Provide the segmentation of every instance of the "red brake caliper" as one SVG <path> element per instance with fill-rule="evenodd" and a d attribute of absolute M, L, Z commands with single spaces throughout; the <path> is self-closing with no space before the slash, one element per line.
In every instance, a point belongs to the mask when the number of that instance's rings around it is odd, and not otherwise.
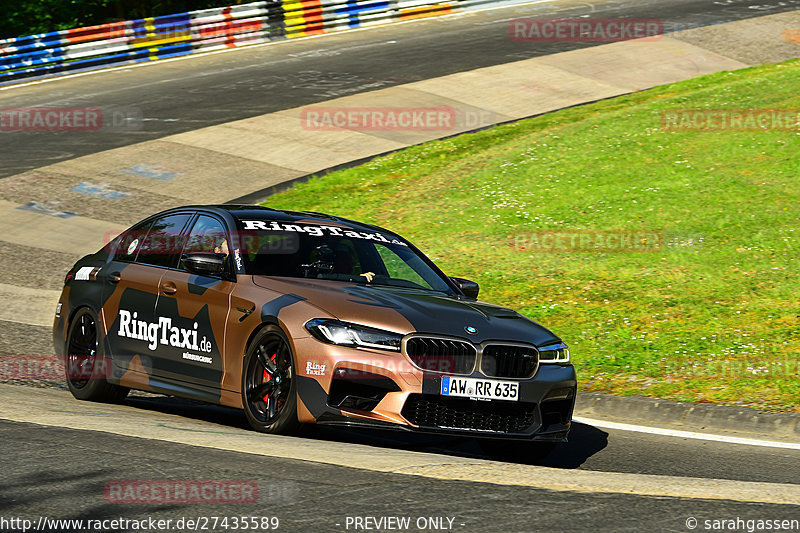
<path fill-rule="evenodd" d="M 262 383 L 266 383 L 269 382 L 271 378 L 269 374 L 264 369 L 262 379 Z M 272 355 L 270 359 L 274 364 L 276 361 L 277 353 L 276 353 Z M 268 402 L 269 394 L 265 394 L 262 400 L 266 403 Z"/>

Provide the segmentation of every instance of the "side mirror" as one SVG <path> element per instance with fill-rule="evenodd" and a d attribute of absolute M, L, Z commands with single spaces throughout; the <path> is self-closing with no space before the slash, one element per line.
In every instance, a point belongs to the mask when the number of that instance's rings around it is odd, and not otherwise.
<path fill-rule="evenodd" d="M 202 275 L 220 275 L 224 269 L 225 259 L 223 254 L 209 253 L 198 253 L 182 254 L 181 261 L 186 270 L 193 274 Z"/>
<path fill-rule="evenodd" d="M 459 289 L 463 292 L 465 296 L 471 299 L 477 299 L 479 292 L 479 285 L 475 282 L 470 280 L 454 277 L 449 278 L 454 282 Z"/>

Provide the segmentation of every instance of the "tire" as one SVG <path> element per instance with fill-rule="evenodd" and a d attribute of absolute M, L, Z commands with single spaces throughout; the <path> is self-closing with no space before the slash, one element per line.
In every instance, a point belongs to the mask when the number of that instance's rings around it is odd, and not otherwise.
<path fill-rule="evenodd" d="M 127 395 L 130 389 L 110 383 L 105 379 L 111 368 L 110 361 L 103 353 L 98 326 L 99 321 L 95 313 L 88 308 L 82 308 L 74 316 L 70 323 L 65 348 L 65 376 L 68 388 L 75 398 L 81 400 L 111 403 L 121 402 Z"/>
<path fill-rule="evenodd" d="M 288 434 L 296 432 L 300 426 L 297 415 L 297 388 L 293 355 L 287 337 L 281 329 L 275 326 L 268 326 L 258 333 L 248 348 L 243 364 L 241 391 L 245 415 L 252 428 L 260 432 L 278 434 Z"/>

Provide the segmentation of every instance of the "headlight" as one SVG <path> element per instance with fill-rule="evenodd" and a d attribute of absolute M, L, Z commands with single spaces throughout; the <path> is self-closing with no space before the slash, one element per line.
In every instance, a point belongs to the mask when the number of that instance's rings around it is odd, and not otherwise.
<path fill-rule="evenodd" d="M 323 342 L 338 345 L 396 351 L 400 350 L 402 335 L 386 331 L 344 322 L 332 319 L 313 319 L 306 323 L 305 327 L 314 337 Z"/>
<path fill-rule="evenodd" d="M 566 344 L 562 343 L 552 345 L 538 348 L 539 352 L 539 359 L 541 363 L 568 363 L 570 360 L 570 354 L 569 349 Z"/>

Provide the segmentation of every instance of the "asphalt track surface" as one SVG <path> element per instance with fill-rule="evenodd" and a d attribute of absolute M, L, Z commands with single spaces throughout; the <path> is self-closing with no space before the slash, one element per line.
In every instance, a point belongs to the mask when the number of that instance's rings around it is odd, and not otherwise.
<path fill-rule="evenodd" d="M 646 497 L 637 495 L 560 491 L 405 476 L 87 431 L 0 421 L 0 452 L 3 458 L 0 517 L 115 518 L 233 516 L 238 514 L 279 517 L 283 531 L 354 531 L 345 527 L 347 516 L 452 517 L 455 530 L 474 531 L 627 531 L 688 531 L 687 518 L 708 519 L 800 519 L 798 507 L 717 500 Z M 797 9 L 800 0 L 760 3 L 727 1 L 546 3 L 368 30 L 83 76 L 0 91 L 0 107 L 83 106 L 125 109 L 144 118 L 140 128 L 102 134 L 0 133 L 0 176 L 5 177 L 62 160 L 197 128 L 407 82 L 587 46 L 574 43 L 545 44 L 515 43 L 508 38 L 507 21 L 522 16 L 574 16 L 663 18 L 667 31 Z M 516 445 L 499 454 L 486 454 L 474 440 L 319 429 L 306 438 L 398 449 L 579 470 L 796 484 L 800 481 L 799 451 L 691 440 L 575 425 L 571 441 L 545 457 L 529 446 Z M 108 504 L 101 495 L 104 482 L 116 479 L 200 479 L 249 479 L 259 483 L 261 499 L 251 506 L 220 505 L 184 506 Z M 235 411 L 173 399 L 139 398 L 127 401 L 138 408 L 236 428 L 245 428 L 244 416 Z"/>
<path fill-rule="evenodd" d="M 387 449 L 410 450 L 459 457 L 465 457 L 556 468 L 611 472 L 779 483 L 800 484 L 800 450 L 779 449 L 667 437 L 626 431 L 608 430 L 574 422 L 568 443 L 560 445 L 548 454 L 535 444 L 522 442 L 503 444 L 503 451 L 486 452 L 476 439 L 385 431 L 323 427 L 309 427 L 303 437 L 316 440 L 375 446 Z M 222 431 L 226 428 L 250 429 L 242 411 L 178 398 L 144 396 L 134 392 L 125 404 L 147 411 L 217 424 Z"/>
<path fill-rule="evenodd" d="M 430 454 L 428 461 L 448 466 L 456 457 L 492 461 L 507 465 L 538 465 L 567 471 L 586 470 L 596 475 L 603 472 L 698 478 L 717 483 L 721 480 L 797 484 L 800 477 L 800 451 L 682 439 L 622 431 L 610 431 L 575 423 L 571 442 L 546 455 L 531 444 L 512 445 L 502 453 L 485 453 L 474 439 L 313 427 L 296 445 L 323 450 L 317 460 L 308 461 L 176 443 L 110 433 L 0 420 L 0 454 L 3 458 L 3 481 L 0 493 L 0 517 L 26 518 L 36 523 L 40 517 L 63 519 L 166 519 L 245 516 L 278 517 L 283 531 L 392 531 L 387 527 L 361 528 L 346 525 L 348 517 L 410 517 L 412 521 L 433 517 L 452 518 L 454 531 L 688 531 L 687 520 L 698 519 L 701 531 L 705 520 L 800 520 L 799 506 L 750 502 L 739 499 L 658 497 L 601 490 L 559 491 L 536 487 L 448 480 L 447 472 L 436 479 L 327 464 L 324 452 L 343 444 L 357 454 L 367 448 L 391 455 L 392 450 Z M 121 407 L 72 401 L 64 391 L 63 403 L 51 401 L 41 409 L 99 419 L 133 408 L 157 425 L 210 436 L 209 442 L 235 434 L 251 434 L 241 411 L 185 400 L 135 393 Z M 258 484 L 259 497 L 256 503 L 240 504 L 214 502 L 197 505 L 155 503 L 121 504 L 106 499 L 105 484 L 132 481 L 228 480 Z M 268 448 L 273 437 L 253 435 Z M 435 527 L 410 527 L 407 531 L 436 531 Z M 34 404 L 38 393 L 31 388 L 26 394 Z M 665 484 L 677 478 L 663 477 Z"/>
<path fill-rule="evenodd" d="M 617 494 L 566 493 L 539 489 L 431 479 L 371 472 L 292 460 L 270 459 L 246 454 L 105 434 L 0 421 L 0 438 L 4 454 L 4 487 L 0 502 L 3 516 L 27 517 L 35 521 L 41 516 L 78 519 L 147 518 L 166 519 L 245 516 L 278 517 L 281 531 L 356 531 L 347 525 L 347 517 L 409 516 L 414 524 L 420 517 L 452 517 L 452 531 L 687 531 L 686 522 L 691 516 L 701 520 L 723 518 L 771 519 L 797 517 L 797 507 L 708 500 L 668 499 Z M 255 481 L 259 487 L 259 502 L 252 504 L 228 504 L 178 505 L 150 504 L 126 505 L 106 502 L 103 489 L 107 482 L 118 480 L 172 480 L 195 479 L 199 464 L 203 467 L 204 479 Z"/>
<path fill-rule="evenodd" d="M 542 1 L 538 3 L 386 26 L 178 60 L 58 80 L 0 91 L 0 107 L 98 107 L 108 116 L 123 116 L 131 118 L 114 131 L 86 132 L 0 132 L 0 178 L 15 175 L 31 169 L 93 153 L 203 127 L 315 103 L 339 97 L 445 75 L 585 47 L 603 43 L 516 43 L 509 38 L 509 21 L 522 17 L 553 17 L 634 18 L 661 19 L 666 32 L 800 9 L 800 0 L 603 0 L 591 2 L 571 0 Z"/>

